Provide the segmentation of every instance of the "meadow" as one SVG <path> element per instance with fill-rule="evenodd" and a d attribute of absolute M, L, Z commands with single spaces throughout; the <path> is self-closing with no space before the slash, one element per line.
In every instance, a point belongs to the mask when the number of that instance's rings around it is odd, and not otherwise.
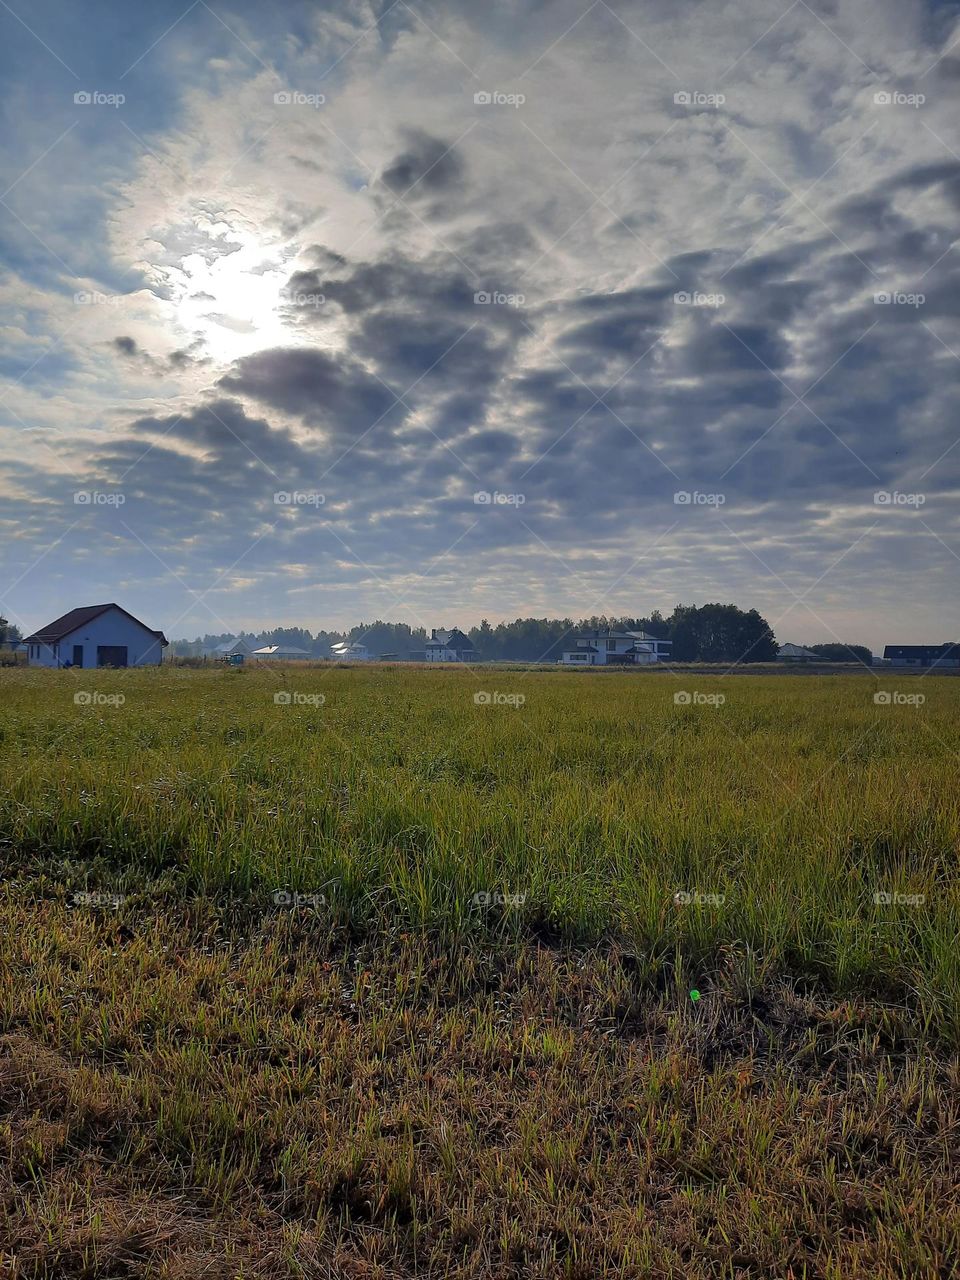
<path fill-rule="evenodd" d="M 796 678 L 687 671 L 643 673 L 299 664 L 274 668 L 0 672 L 0 1144 L 7 1154 L 0 1250 L 13 1276 L 825 1276 L 946 1276 L 960 1252 L 958 1085 L 960 1078 L 959 680 L 885 672 Z"/>

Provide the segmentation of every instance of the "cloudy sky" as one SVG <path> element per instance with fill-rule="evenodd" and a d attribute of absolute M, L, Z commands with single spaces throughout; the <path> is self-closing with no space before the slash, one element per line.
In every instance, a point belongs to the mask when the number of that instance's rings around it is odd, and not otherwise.
<path fill-rule="evenodd" d="M 4 162 L 0 201 L 0 610 L 27 630 L 76 605 L 115 599 L 172 637 L 270 625 L 343 626 L 379 617 L 434 627 L 527 615 L 635 614 L 717 599 L 761 608 L 782 640 L 933 641 L 960 637 L 960 245 L 960 3 L 926 0 L 372 0 L 123 4 L 5 1 L 0 6 Z"/>

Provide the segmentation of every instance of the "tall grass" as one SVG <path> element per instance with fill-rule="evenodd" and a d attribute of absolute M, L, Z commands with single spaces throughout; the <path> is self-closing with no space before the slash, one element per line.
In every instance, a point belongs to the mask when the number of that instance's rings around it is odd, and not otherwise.
<path fill-rule="evenodd" d="M 360 933 L 424 928 L 452 937 L 502 935 L 585 941 L 617 938 L 652 976 L 677 960 L 694 976 L 735 947 L 756 973 L 785 972 L 842 993 L 859 992 L 909 1002 L 923 1024 L 960 1038 L 960 902 L 958 898 L 960 680 L 883 676 L 880 688 L 925 694 L 923 705 L 874 703 L 875 680 L 859 675 L 787 679 L 765 676 L 559 674 L 481 669 L 295 666 L 266 670 L 45 671 L 16 669 L 0 671 L 0 846 L 8 879 L 39 866 L 48 883 L 138 893 L 201 894 L 269 902 L 275 889 L 323 895 L 316 910 Z M 678 690 L 725 696 L 723 705 L 675 705 Z M 523 696 L 523 705 L 475 703 L 476 691 Z M 275 703 L 277 692 L 324 697 L 323 705 Z M 123 704 L 73 702 L 76 692 L 124 697 Z"/>

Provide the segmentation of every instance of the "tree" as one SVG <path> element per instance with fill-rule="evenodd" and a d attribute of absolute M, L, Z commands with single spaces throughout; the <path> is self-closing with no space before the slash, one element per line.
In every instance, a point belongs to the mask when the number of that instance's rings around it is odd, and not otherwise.
<path fill-rule="evenodd" d="M 828 661 L 838 663 L 861 664 L 872 667 L 873 655 L 870 649 L 861 645 L 838 643 L 822 643 L 804 646 Z"/>
<path fill-rule="evenodd" d="M 699 607 L 678 605 L 668 621 L 669 636 L 672 640 L 672 659 L 679 662 L 709 662 L 720 663 L 772 662 L 776 660 L 778 649 L 776 639 L 768 623 L 756 610 L 744 611 L 732 604 L 724 605 L 716 603 Z"/>

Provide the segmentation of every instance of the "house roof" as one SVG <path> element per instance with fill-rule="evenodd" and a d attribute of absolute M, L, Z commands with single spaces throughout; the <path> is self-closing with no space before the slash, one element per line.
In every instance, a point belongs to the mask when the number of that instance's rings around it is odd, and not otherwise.
<path fill-rule="evenodd" d="M 169 643 L 161 631 L 151 629 L 116 603 L 102 604 L 75 608 L 24 639 L 24 644 L 52 644 L 60 641 L 93 621 L 109 610 L 115 609 L 160 640 L 162 647 Z"/>
<path fill-rule="evenodd" d="M 778 652 L 778 657 L 795 658 L 820 659 L 820 655 L 810 650 L 798 645 L 789 642 L 780 646 Z"/>
<path fill-rule="evenodd" d="M 907 655 L 914 657 L 960 657 L 960 646 L 955 642 L 946 642 L 941 644 L 926 645 L 904 644 L 906 645 L 892 644 L 885 645 L 884 654 L 885 658 Z"/>
<path fill-rule="evenodd" d="M 643 631 L 621 630 L 610 628 L 604 628 L 590 630 L 580 633 L 577 639 L 592 640 L 606 639 L 617 640 L 628 640 L 650 642 L 656 642 L 660 644 L 671 644 L 670 640 L 655 637 Z"/>
<path fill-rule="evenodd" d="M 474 646 L 467 636 L 459 628 L 454 628 L 449 631 L 443 630 L 437 630 L 434 636 L 426 642 L 426 647 L 438 647 L 459 650 L 468 650 L 473 651 Z"/>
<path fill-rule="evenodd" d="M 275 656 L 278 654 L 292 654 L 298 656 L 310 657 L 309 651 L 294 646 L 280 645 L 275 644 L 261 647 L 253 651 L 254 656 Z"/>
<path fill-rule="evenodd" d="M 217 653 L 229 653 L 240 646 L 249 649 L 246 641 L 241 638 L 228 641 L 214 647 L 212 652 Z"/>

